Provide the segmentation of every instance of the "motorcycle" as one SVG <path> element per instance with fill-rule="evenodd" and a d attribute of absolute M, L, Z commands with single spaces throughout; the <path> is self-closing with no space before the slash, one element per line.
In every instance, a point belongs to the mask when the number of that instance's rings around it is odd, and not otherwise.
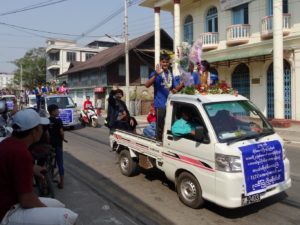
<path fill-rule="evenodd" d="M 84 126 L 86 125 L 90 125 L 95 128 L 97 127 L 98 123 L 98 117 L 94 108 L 90 107 L 86 110 L 81 110 L 80 115 L 79 121 L 80 120 L 82 125 Z"/>

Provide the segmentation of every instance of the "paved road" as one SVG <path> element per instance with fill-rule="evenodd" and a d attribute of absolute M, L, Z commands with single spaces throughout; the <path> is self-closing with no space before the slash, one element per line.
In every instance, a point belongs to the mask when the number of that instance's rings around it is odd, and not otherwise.
<path fill-rule="evenodd" d="M 300 224 L 300 196 L 299 192 L 300 188 L 299 164 L 300 160 L 300 151 L 299 147 L 291 145 L 287 145 L 288 155 L 292 162 L 293 186 L 287 193 L 281 194 L 255 205 L 233 210 L 222 208 L 210 203 L 206 203 L 205 208 L 194 210 L 184 206 L 179 200 L 173 186 L 164 178 L 163 174 L 153 170 L 147 171 L 142 171 L 139 175 L 129 178 L 121 175 L 117 163 L 116 155 L 109 149 L 108 131 L 105 127 L 101 128 L 88 128 L 80 129 L 65 133 L 69 143 L 65 145 L 66 159 L 66 180 L 68 187 L 58 194 L 67 201 L 67 205 L 75 211 L 79 212 L 81 221 L 87 221 L 90 217 L 99 222 L 91 221 L 83 224 L 176 224 L 200 225 L 221 224 L 226 225 L 235 224 L 248 225 L 252 224 L 277 225 L 281 225 Z M 77 186 L 86 188 L 92 196 L 87 196 L 87 205 L 80 203 L 84 190 L 79 190 L 78 193 L 67 193 L 73 197 L 66 197 L 65 193 Z M 104 216 L 94 216 L 102 213 Z M 110 214 L 105 218 L 105 212 Z M 86 210 L 90 208 L 91 206 L 92 210 Z M 107 219 L 105 222 L 103 218 Z"/>

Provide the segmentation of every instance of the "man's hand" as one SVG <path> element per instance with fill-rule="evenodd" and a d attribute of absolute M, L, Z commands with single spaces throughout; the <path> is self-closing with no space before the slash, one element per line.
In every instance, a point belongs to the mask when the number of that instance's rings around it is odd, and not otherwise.
<path fill-rule="evenodd" d="M 174 94 L 176 94 L 178 92 L 177 89 L 175 89 L 175 88 L 170 91 Z"/>
<path fill-rule="evenodd" d="M 130 125 L 133 126 L 134 126 L 134 120 L 132 119 L 130 119 Z"/>
<path fill-rule="evenodd" d="M 162 71 L 162 69 L 160 65 L 158 63 L 156 66 L 156 71 L 155 76 L 158 76 Z"/>
<path fill-rule="evenodd" d="M 43 173 L 45 173 L 47 171 L 45 167 L 42 167 L 38 165 L 34 165 L 33 168 L 33 173 L 34 175 L 40 177 L 38 178 L 44 179 L 44 177 Z"/>

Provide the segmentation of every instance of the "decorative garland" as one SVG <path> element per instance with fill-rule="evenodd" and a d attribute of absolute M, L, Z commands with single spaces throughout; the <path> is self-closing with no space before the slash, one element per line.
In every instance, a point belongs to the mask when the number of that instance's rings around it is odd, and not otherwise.
<path fill-rule="evenodd" d="M 206 86 L 201 85 L 201 84 L 196 87 L 196 86 L 185 87 L 183 88 L 181 93 L 191 95 L 200 94 L 204 95 L 211 94 L 231 94 L 236 96 L 238 95 L 238 91 L 228 86 L 226 82 L 225 81 L 221 81 L 221 83 L 214 85 L 209 86 L 205 85 Z"/>
<path fill-rule="evenodd" d="M 169 89 L 172 87 L 172 75 L 170 71 L 168 69 L 168 72 L 167 77 L 164 70 L 161 74 L 163 81 L 165 87 Z"/>
<path fill-rule="evenodd" d="M 202 39 L 198 38 L 191 47 L 188 43 L 184 42 L 177 48 L 178 68 L 181 75 L 181 80 L 184 84 L 185 87 L 182 89 L 181 93 L 192 95 L 199 94 L 205 95 L 208 94 L 232 94 L 237 96 L 238 92 L 229 86 L 225 81 L 212 85 L 210 81 L 211 80 L 210 73 L 203 73 L 203 68 L 201 67 L 202 47 Z M 191 67 L 189 69 L 190 63 L 193 63 L 195 69 L 198 74 L 202 74 L 200 77 L 201 84 L 195 87 L 194 80 L 192 74 Z"/>

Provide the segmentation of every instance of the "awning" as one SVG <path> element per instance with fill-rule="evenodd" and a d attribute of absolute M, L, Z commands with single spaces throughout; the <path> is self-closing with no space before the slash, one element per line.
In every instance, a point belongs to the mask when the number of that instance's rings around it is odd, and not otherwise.
<path fill-rule="evenodd" d="M 264 47 L 257 49 L 239 49 L 235 51 L 232 51 L 228 52 L 228 51 L 221 53 L 217 52 L 219 53 L 208 52 L 203 54 L 203 58 L 209 62 L 210 63 L 212 63 L 226 61 L 232 60 L 249 58 L 261 56 L 268 55 L 272 54 L 273 48 L 262 48 Z"/>
<path fill-rule="evenodd" d="M 94 90 L 94 92 L 101 93 L 103 93 L 105 89 L 104 87 L 96 87 Z"/>

